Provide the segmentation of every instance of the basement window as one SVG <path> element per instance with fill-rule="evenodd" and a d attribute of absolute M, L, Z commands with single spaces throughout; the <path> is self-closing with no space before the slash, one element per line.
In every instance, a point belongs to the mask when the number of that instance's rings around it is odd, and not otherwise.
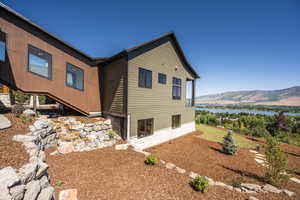
<path fill-rule="evenodd" d="M 28 71 L 40 76 L 44 77 L 50 80 L 52 79 L 52 55 L 38 48 L 31 45 L 28 45 Z"/>
<path fill-rule="evenodd" d="M 181 115 L 172 115 L 172 129 L 179 128 L 181 125 Z"/>
<path fill-rule="evenodd" d="M 139 69 L 139 87 L 142 88 L 152 88 L 152 71 L 146 69 L 140 68 Z"/>
<path fill-rule="evenodd" d="M 71 64 L 67 63 L 66 76 L 66 85 L 75 89 L 77 89 L 83 91 L 84 89 L 84 70 Z"/>
<path fill-rule="evenodd" d="M 5 62 L 6 50 L 6 35 L 5 33 L 0 31 L 0 60 L 1 62 Z"/>

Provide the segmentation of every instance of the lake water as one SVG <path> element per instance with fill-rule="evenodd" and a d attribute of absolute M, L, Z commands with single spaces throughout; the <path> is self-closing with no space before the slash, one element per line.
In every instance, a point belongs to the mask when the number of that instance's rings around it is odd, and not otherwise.
<path fill-rule="evenodd" d="M 235 109 L 227 109 L 211 108 L 201 108 L 197 107 L 196 110 L 200 110 L 207 111 L 214 113 L 241 113 L 256 114 L 267 115 L 271 115 L 278 114 L 277 112 L 269 111 L 252 110 Z M 288 115 L 299 115 L 300 117 L 300 113 L 288 113 L 286 112 L 283 114 Z"/>

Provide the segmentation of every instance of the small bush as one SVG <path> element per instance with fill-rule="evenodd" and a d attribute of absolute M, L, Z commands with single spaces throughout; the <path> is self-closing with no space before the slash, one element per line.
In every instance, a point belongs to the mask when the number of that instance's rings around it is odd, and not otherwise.
<path fill-rule="evenodd" d="M 286 174 L 288 162 L 286 155 L 281 151 L 280 146 L 280 142 L 275 138 L 271 136 L 267 137 L 266 158 L 266 172 L 265 177 L 267 182 L 277 187 L 281 187 L 284 183 L 286 183 L 288 179 L 288 175 Z"/>
<path fill-rule="evenodd" d="M 64 183 L 64 182 L 59 180 L 55 185 L 59 187 L 63 185 Z"/>
<path fill-rule="evenodd" d="M 229 155 L 233 155 L 236 154 L 238 149 L 237 150 L 237 145 L 235 145 L 232 135 L 232 131 L 230 130 L 227 135 L 223 138 L 223 152 Z"/>
<path fill-rule="evenodd" d="M 109 138 L 113 139 L 113 138 L 117 136 L 117 134 L 112 130 L 111 129 L 108 133 Z"/>
<path fill-rule="evenodd" d="M 232 181 L 231 185 L 236 188 L 241 188 L 241 184 L 243 183 L 243 177 L 236 177 L 238 178 L 234 178 Z"/>
<path fill-rule="evenodd" d="M 25 115 L 20 115 L 19 118 L 21 119 L 22 123 L 26 124 L 33 121 L 32 120 L 30 117 L 23 116 Z"/>
<path fill-rule="evenodd" d="M 195 191 L 199 191 L 203 193 L 207 191 L 208 189 L 209 183 L 208 179 L 202 176 L 198 176 L 190 182 L 190 184 Z"/>
<path fill-rule="evenodd" d="M 15 104 L 17 105 L 14 105 L 12 109 L 12 113 L 14 113 L 18 118 L 21 114 L 22 116 L 23 111 L 25 110 L 24 106 L 20 104 Z"/>
<path fill-rule="evenodd" d="M 145 164 L 150 165 L 155 165 L 158 161 L 158 160 L 155 155 L 151 154 L 152 155 L 147 156 L 145 162 Z"/>

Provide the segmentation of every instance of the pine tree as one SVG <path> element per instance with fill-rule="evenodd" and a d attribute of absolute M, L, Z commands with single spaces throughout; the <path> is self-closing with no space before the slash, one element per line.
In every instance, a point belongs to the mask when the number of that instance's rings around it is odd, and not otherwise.
<path fill-rule="evenodd" d="M 232 135 L 233 132 L 230 130 L 229 130 L 227 135 L 225 137 L 224 135 L 223 142 L 223 152 L 227 154 L 232 155 L 236 154 L 238 149 L 234 142 Z"/>

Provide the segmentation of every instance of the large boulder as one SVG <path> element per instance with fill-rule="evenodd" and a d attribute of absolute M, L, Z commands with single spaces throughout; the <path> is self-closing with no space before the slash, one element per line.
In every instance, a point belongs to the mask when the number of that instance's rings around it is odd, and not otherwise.
<path fill-rule="evenodd" d="M 64 190 L 59 193 L 59 200 L 77 200 L 77 189 L 67 189 L 69 190 Z"/>
<path fill-rule="evenodd" d="M 35 178 L 37 172 L 38 166 L 37 162 L 31 162 L 33 163 L 28 163 L 23 166 L 19 169 L 19 174 L 21 178 L 21 182 L 24 184 L 26 184 Z"/>
<path fill-rule="evenodd" d="M 36 200 L 36 199 L 39 194 L 41 190 L 41 187 L 39 181 L 34 181 L 34 180 L 30 182 L 26 185 L 26 190 L 24 198 L 24 200 Z"/>
<path fill-rule="evenodd" d="M 61 142 L 58 148 L 58 152 L 62 154 L 65 154 L 70 153 L 75 151 L 74 147 L 72 142 Z"/>
<path fill-rule="evenodd" d="M 25 109 L 23 112 L 23 115 L 27 117 L 31 117 L 36 115 L 36 114 L 33 110 L 29 109 Z"/>
<path fill-rule="evenodd" d="M 16 172 L 17 171 L 13 168 L 11 167 L 7 167 L 0 170 L 0 184 L 1 186 L 9 188 L 19 183 L 20 183 L 20 178 Z"/>
<path fill-rule="evenodd" d="M 53 187 L 49 186 L 45 188 L 41 190 L 41 191 L 37 199 L 38 200 L 51 200 L 53 199 L 54 189 Z"/>
<path fill-rule="evenodd" d="M 17 185 L 15 186 L 9 189 L 11 190 L 9 191 L 11 195 L 13 200 L 22 200 L 24 196 L 25 190 L 25 185 Z"/>

